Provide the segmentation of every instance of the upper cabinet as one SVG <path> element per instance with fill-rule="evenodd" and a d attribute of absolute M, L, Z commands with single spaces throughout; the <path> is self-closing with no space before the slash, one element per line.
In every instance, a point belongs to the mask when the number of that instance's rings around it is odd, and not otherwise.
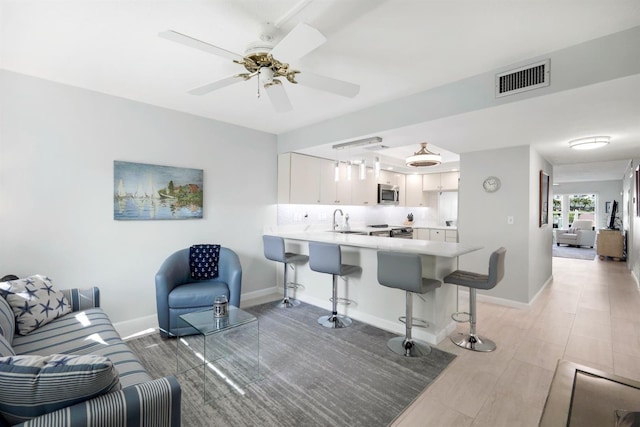
<path fill-rule="evenodd" d="M 293 153 L 286 153 L 278 155 L 278 203 L 303 204 L 321 204 L 320 191 L 320 184 L 323 167 L 327 161 L 324 159 Z"/>
<path fill-rule="evenodd" d="M 334 204 L 339 205 L 346 205 L 351 204 L 351 186 L 347 176 L 347 166 L 343 163 L 339 163 L 338 178 L 337 182 L 335 178 L 335 162 L 330 160 L 323 160 L 320 177 L 320 203 L 328 205 Z"/>
<path fill-rule="evenodd" d="M 374 170 L 371 168 L 366 168 L 365 180 L 356 179 L 351 182 L 351 203 L 355 205 L 372 206 L 377 205 L 377 184 Z"/>
<path fill-rule="evenodd" d="M 399 205 L 410 207 L 428 206 L 428 196 L 424 191 L 457 191 L 459 173 L 454 172 L 420 175 L 409 175 L 383 170 L 376 179 L 373 168 L 366 168 L 365 179 L 360 179 L 358 166 L 353 166 L 351 178 L 349 180 L 346 163 L 339 163 L 339 180 L 335 180 L 335 161 L 296 153 L 283 153 L 278 156 L 278 204 L 311 204 L 372 206 L 377 205 L 378 184 L 394 185 L 398 187 L 400 198 Z"/>
<path fill-rule="evenodd" d="M 444 173 L 437 173 L 427 174 L 423 175 L 422 187 L 423 191 L 458 191 L 459 173 L 457 172 L 446 172 Z"/>
<path fill-rule="evenodd" d="M 427 203 L 425 194 L 423 191 L 423 179 L 422 175 L 407 175 L 406 178 L 405 206 L 410 207 L 414 207 L 427 206 Z"/>

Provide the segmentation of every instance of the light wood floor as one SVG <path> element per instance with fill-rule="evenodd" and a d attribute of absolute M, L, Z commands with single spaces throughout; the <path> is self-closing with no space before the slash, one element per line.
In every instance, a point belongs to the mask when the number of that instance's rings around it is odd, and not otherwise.
<path fill-rule="evenodd" d="M 490 338 L 497 343 L 498 349 L 491 353 L 478 353 L 458 348 L 447 339 L 437 347 L 459 355 L 452 363 L 396 421 L 393 427 L 426 426 L 448 427 L 513 426 L 537 426 L 558 359 L 572 361 L 640 381 L 640 293 L 624 262 L 553 258 L 553 281 L 528 309 L 514 309 L 478 301 L 478 318 L 477 332 Z M 468 329 L 468 324 L 461 324 L 460 330 Z"/>

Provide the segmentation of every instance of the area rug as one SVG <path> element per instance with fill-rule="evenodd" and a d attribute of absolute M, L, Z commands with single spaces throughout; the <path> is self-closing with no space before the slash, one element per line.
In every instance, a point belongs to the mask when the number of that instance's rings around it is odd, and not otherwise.
<path fill-rule="evenodd" d="M 568 246 L 564 245 L 558 246 L 555 244 L 553 244 L 553 256 L 555 257 L 570 258 L 586 260 L 594 260 L 596 256 L 596 248 L 578 247 Z"/>
<path fill-rule="evenodd" d="M 215 426 L 387 426 L 442 372 L 456 356 L 434 348 L 429 356 L 421 358 L 406 358 L 389 351 L 385 342 L 396 335 L 354 320 L 350 328 L 333 330 L 322 327 L 316 322 L 319 316 L 327 314 L 323 309 L 303 303 L 298 307 L 290 309 L 277 309 L 270 303 L 245 309 L 259 318 L 260 378 L 242 389 L 245 394 L 230 393 L 204 404 L 200 393 L 201 381 L 192 378 L 182 379 L 178 376 L 182 389 L 182 425 L 186 427 Z M 160 339 L 157 333 L 127 341 L 154 378 L 174 373 L 176 366 L 176 339 Z"/>

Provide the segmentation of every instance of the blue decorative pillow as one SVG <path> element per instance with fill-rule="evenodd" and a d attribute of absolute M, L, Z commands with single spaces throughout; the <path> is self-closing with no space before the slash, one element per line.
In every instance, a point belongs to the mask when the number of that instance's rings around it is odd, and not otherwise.
<path fill-rule="evenodd" d="M 104 394 L 121 389 L 118 373 L 110 360 L 106 357 L 93 355 L 73 355 L 56 354 L 47 356 L 17 356 L 0 358 L 0 414 L 13 425 Z"/>
<path fill-rule="evenodd" d="M 203 280 L 212 279 L 218 277 L 218 264 L 221 245 L 204 244 L 190 246 L 190 266 L 191 278 L 197 280 Z"/>
<path fill-rule="evenodd" d="M 21 335 L 25 335 L 34 330 L 71 311 L 69 303 L 64 295 L 53 287 L 51 280 L 46 276 L 36 275 L 27 278 L 0 283 L 0 292 L 4 294 L 14 313 L 17 333 Z"/>

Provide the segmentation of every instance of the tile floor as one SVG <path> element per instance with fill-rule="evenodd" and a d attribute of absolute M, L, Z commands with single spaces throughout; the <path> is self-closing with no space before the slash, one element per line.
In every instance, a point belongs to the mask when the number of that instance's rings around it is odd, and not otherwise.
<path fill-rule="evenodd" d="M 553 281 L 528 309 L 515 309 L 482 302 L 478 303 L 478 332 L 497 342 L 498 349 L 491 353 L 477 353 L 461 349 L 446 340 L 438 346 L 442 349 L 459 355 L 436 381 L 394 422 L 393 427 L 421 426 L 426 427 L 537 426 L 558 359 L 565 359 L 640 381 L 640 292 L 625 263 L 597 259 L 590 261 L 553 257 Z M 461 324 L 460 329 L 467 329 L 469 324 Z"/>

